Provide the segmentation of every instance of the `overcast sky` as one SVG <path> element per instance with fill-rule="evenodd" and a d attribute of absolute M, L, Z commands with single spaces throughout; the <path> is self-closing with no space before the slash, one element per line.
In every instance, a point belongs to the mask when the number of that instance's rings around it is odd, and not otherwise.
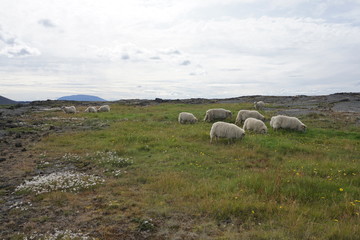
<path fill-rule="evenodd" d="M 129 1 L 107 0 L 15 0 L 0 0 L 0 95 L 15 100 L 37 100 L 56 99 L 62 96 L 77 94 L 95 95 L 108 100 L 139 98 L 222 98 L 250 95 L 318 95 L 339 92 L 360 92 L 360 0 L 170 0 L 133 0 Z"/>

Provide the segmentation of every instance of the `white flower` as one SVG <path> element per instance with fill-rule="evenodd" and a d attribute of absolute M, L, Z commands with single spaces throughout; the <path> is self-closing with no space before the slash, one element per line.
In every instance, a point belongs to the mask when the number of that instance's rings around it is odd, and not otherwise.
<path fill-rule="evenodd" d="M 86 189 L 101 183 L 105 181 L 98 176 L 83 174 L 85 173 L 79 173 L 67 171 L 68 172 L 64 172 L 52 173 L 48 175 L 44 176 L 36 176 L 31 180 L 24 183 L 18 186 L 15 191 L 27 190 L 32 191 L 38 194 L 54 191 L 70 191 L 75 192 L 81 189 Z"/>

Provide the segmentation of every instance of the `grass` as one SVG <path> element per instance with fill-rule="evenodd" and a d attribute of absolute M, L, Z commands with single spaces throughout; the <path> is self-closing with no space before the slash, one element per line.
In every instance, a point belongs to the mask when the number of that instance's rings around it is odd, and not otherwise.
<path fill-rule="evenodd" d="M 93 194 L 102 197 L 104 203 L 97 205 L 87 202 L 89 208 L 95 212 L 107 211 L 107 217 L 127 221 L 128 226 L 135 231 L 149 230 L 154 234 L 165 233 L 173 237 L 181 231 L 196 234 L 197 238 L 213 239 L 355 239 L 359 236 L 360 206 L 360 135 L 359 126 L 352 122 L 342 126 L 340 116 L 322 115 L 301 116 L 301 120 L 309 127 L 307 133 L 269 129 L 268 135 L 247 134 L 243 140 L 229 145 L 225 139 L 216 144 L 209 144 L 209 132 L 212 124 L 201 121 L 206 110 L 210 108 L 223 107 L 235 113 L 240 109 L 250 108 L 252 104 L 211 104 L 205 105 L 177 104 L 164 104 L 149 106 L 130 106 L 114 104 L 111 112 L 91 114 L 80 113 L 75 116 L 86 119 L 84 123 L 105 122 L 110 126 L 104 129 L 95 127 L 90 130 L 50 135 L 34 147 L 37 152 L 47 152 L 47 161 L 61 157 L 66 153 L 81 156 L 78 161 L 91 162 L 99 172 L 115 172 L 118 168 L 121 172 L 120 178 L 108 173 L 104 184 L 88 193 L 85 197 L 89 197 Z M 95 157 L 98 151 L 103 153 L 110 152 L 115 153 L 118 158 L 131 159 L 131 164 L 120 164 L 116 162 L 104 162 Z M 191 111 L 200 121 L 193 125 L 180 125 L 177 121 L 178 112 Z M 53 116 L 70 117 L 62 113 L 51 113 Z M 54 196 L 54 201 L 62 203 L 62 198 Z M 262 112 L 269 120 L 272 113 Z M 166 221 L 173 222 L 171 226 L 164 223 Z M 131 221 L 119 216 L 128 216 Z M 236 115 L 229 121 L 234 122 Z"/>

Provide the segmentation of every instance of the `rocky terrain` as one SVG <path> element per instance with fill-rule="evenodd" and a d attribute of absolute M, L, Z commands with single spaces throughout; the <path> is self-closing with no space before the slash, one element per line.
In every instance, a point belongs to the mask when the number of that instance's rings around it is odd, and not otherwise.
<path fill-rule="evenodd" d="M 58 133 L 75 130 L 87 129 L 96 127 L 99 128 L 107 127 L 106 123 L 93 121 L 89 122 L 82 118 L 71 117 L 69 118 L 39 118 L 30 113 L 37 112 L 42 112 L 61 111 L 61 106 L 72 104 L 71 102 L 53 101 L 48 100 L 1 107 L 0 110 L 0 204 L 0 238 L 5 239 L 17 230 L 26 228 L 26 220 L 9 215 L 9 211 L 14 208 L 24 208 L 29 207 L 26 201 L 20 196 L 12 194 L 15 188 L 25 180 L 39 174 L 40 169 L 34 170 L 36 165 L 39 165 L 39 156 L 41 153 L 30 151 L 31 146 L 42 140 L 46 136 L 54 132 Z M 131 105 L 149 105 L 167 103 L 204 104 L 215 103 L 242 103 L 246 102 L 250 103 L 262 100 L 272 106 L 265 109 L 272 111 L 276 108 L 277 114 L 284 114 L 292 116 L 296 116 L 315 113 L 333 113 L 342 114 L 357 119 L 357 124 L 360 124 L 360 93 L 341 93 L 332 95 L 320 96 L 251 96 L 223 99 L 194 99 L 172 100 L 157 99 L 153 100 L 141 100 L 137 99 L 129 100 L 121 100 L 107 103 L 113 103 Z M 76 102 L 75 105 L 92 105 L 88 102 Z M 44 213 L 51 213 L 46 208 Z"/>

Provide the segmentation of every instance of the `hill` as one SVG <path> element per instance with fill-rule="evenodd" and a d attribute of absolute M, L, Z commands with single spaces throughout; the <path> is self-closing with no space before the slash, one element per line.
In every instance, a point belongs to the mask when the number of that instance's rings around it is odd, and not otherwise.
<path fill-rule="evenodd" d="M 73 95 L 69 96 L 64 96 L 57 99 L 57 100 L 74 101 L 107 101 L 107 100 L 100 98 L 96 96 L 88 95 Z"/>
<path fill-rule="evenodd" d="M 17 104 L 17 102 L 13 100 L 0 96 L 0 105 L 16 104 Z"/>

